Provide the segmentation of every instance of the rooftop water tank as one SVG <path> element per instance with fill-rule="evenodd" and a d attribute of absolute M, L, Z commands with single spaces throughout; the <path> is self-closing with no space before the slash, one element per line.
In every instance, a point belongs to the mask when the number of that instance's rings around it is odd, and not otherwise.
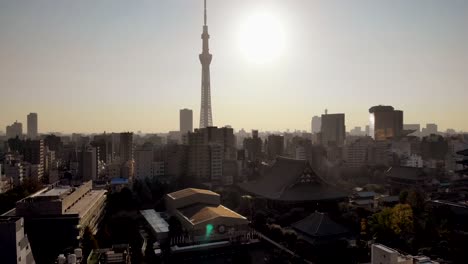
<path fill-rule="evenodd" d="M 83 256 L 82 249 L 80 248 L 76 248 L 74 251 L 74 253 L 78 259 L 82 258 Z"/>
<path fill-rule="evenodd" d="M 58 264 L 66 264 L 66 258 L 64 254 L 60 254 L 57 259 Z"/>
<path fill-rule="evenodd" d="M 68 264 L 76 264 L 77 262 L 77 258 L 75 254 L 69 254 L 68 257 Z"/>

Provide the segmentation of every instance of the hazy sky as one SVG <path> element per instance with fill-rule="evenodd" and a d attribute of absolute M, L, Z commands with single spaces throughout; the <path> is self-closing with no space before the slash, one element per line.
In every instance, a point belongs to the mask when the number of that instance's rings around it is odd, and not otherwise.
<path fill-rule="evenodd" d="M 208 0 L 208 18 L 211 52 L 214 58 L 211 66 L 213 119 L 216 126 L 230 125 L 237 129 L 257 128 L 263 130 L 310 129 L 310 118 L 328 109 L 330 113 L 345 112 L 347 129 L 368 123 L 368 108 L 373 105 L 388 104 L 404 111 L 405 123 L 437 123 L 441 129 L 451 128 L 468 130 L 468 0 L 360 0 L 324 1 L 302 0 L 234 0 Z M 16 120 L 25 123 L 28 112 L 38 112 L 40 132 L 52 131 L 73 132 L 131 131 L 160 132 L 178 129 L 180 108 L 194 109 L 194 127 L 199 124 L 201 66 L 197 56 L 201 51 L 203 12 L 202 0 L 0 0 L 0 131 Z M 245 48 L 250 41 L 249 28 L 263 28 L 268 33 L 277 30 L 283 47 L 268 63 L 257 63 L 255 58 L 247 58 Z M 274 29 L 254 18 L 264 13 L 275 20 Z"/>

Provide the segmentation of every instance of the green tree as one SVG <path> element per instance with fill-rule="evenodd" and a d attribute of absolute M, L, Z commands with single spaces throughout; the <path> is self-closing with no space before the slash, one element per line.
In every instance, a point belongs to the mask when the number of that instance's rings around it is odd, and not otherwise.
<path fill-rule="evenodd" d="M 371 234 L 379 240 L 389 241 L 398 238 L 406 237 L 413 232 L 414 224 L 413 216 L 413 212 L 410 206 L 406 204 L 399 204 L 392 208 L 384 208 L 381 212 L 374 214 L 371 218 L 369 222 Z"/>
<path fill-rule="evenodd" d="M 393 234 L 392 233 L 391 226 L 391 222 L 392 208 L 384 208 L 381 212 L 374 214 L 371 218 L 369 222 L 370 226 L 370 230 L 371 232 L 374 236 L 375 237 L 380 240 L 381 239 L 386 240 L 390 238 Z"/>
<path fill-rule="evenodd" d="M 414 223 L 413 220 L 413 212 L 411 206 L 406 204 L 399 204 L 392 208 L 391 221 L 391 228 L 393 232 L 397 235 L 403 234 L 407 234 L 413 232 Z"/>

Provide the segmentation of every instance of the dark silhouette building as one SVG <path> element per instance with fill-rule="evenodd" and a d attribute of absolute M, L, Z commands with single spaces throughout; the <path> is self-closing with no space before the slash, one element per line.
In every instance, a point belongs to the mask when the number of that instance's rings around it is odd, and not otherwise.
<path fill-rule="evenodd" d="M 261 158 L 262 152 L 262 147 L 263 143 L 261 139 L 258 135 L 258 130 L 253 130 L 252 133 L 252 137 L 250 138 L 245 138 L 243 143 L 244 147 L 244 149 L 247 155 L 247 159 L 251 161 L 255 161 Z"/>
<path fill-rule="evenodd" d="M 120 133 L 120 161 L 123 163 L 134 160 L 133 159 L 133 133 L 129 132 L 124 132 L 126 133 Z"/>
<path fill-rule="evenodd" d="M 44 174 L 45 160 L 45 155 L 44 140 L 25 140 L 23 147 L 24 147 L 23 152 L 24 158 L 23 156 L 24 161 L 28 162 L 32 165 L 31 168 L 31 176 L 37 180 L 41 180 Z"/>
<path fill-rule="evenodd" d="M 283 156 L 284 152 L 284 136 L 278 135 L 269 135 L 268 138 L 266 145 L 267 152 L 267 156 L 269 160 L 273 160 L 277 157 L 279 156 Z"/>
<path fill-rule="evenodd" d="M 311 133 L 319 133 L 321 130 L 321 117 L 317 116 L 315 116 L 312 118 L 311 125 Z"/>
<path fill-rule="evenodd" d="M 113 159 L 113 149 L 112 138 L 110 134 L 105 134 L 105 133 L 101 135 L 96 135 L 91 143 L 92 146 L 96 148 L 99 154 L 99 161 L 106 163 L 110 163 Z"/>
<path fill-rule="evenodd" d="M 181 109 L 180 112 L 180 132 L 184 134 L 188 132 L 193 132 L 193 111 L 189 109 Z"/>
<path fill-rule="evenodd" d="M 321 141 L 324 146 L 343 146 L 344 144 L 346 134 L 345 121 L 345 114 L 324 114 L 321 118 Z"/>
<path fill-rule="evenodd" d="M 27 117 L 27 137 L 31 139 L 36 139 L 38 135 L 38 117 L 37 113 L 30 113 Z"/>

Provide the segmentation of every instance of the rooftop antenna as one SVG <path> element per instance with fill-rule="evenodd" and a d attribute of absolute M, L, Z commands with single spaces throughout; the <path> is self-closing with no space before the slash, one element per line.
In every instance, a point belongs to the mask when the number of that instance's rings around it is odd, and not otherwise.
<path fill-rule="evenodd" d="M 206 0 L 204 0 L 204 24 L 206 27 L 207 23 L 207 10 L 206 6 L 207 6 Z"/>

